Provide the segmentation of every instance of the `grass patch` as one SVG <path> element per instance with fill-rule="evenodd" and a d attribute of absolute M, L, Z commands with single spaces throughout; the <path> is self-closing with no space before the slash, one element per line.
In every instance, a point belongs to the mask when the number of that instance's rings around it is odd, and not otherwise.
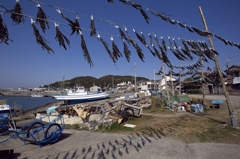
<path fill-rule="evenodd" d="M 80 130 L 80 125 L 78 124 L 71 124 L 73 125 L 69 124 L 65 124 L 65 128 L 68 129 Z"/>
<path fill-rule="evenodd" d="M 108 126 L 103 125 L 99 125 L 98 130 L 102 132 L 114 133 L 119 132 L 130 132 L 135 130 L 132 128 L 125 127 L 123 126 L 124 124 L 113 123 L 112 125 Z"/>

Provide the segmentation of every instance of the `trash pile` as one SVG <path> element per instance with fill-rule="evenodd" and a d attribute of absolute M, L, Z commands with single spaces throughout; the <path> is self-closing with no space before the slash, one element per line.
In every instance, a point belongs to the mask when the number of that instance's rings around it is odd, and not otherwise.
<path fill-rule="evenodd" d="M 38 112 L 37 114 L 41 113 L 41 114 L 45 113 L 50 115 L 62 114 L 65 122 L 65 124 L 80 124 L 80 128 L 93 129 L 97 129 L 99 125 L 102 125 L 107 126 L 112 124 L 113 123 L 125 123 L 131 117 L 141 117 L 142 113 L 142 109 L 145 107 L 149 107 L 151 104 L 151 100 L 149 97 L 137 96 L 139 97 L 127 95 L 127 98 L 117 98 L 113 100 L 107 100 L 104 102 L 100 103 L 94 102 L 96 103 L 86 103 L 71 105 L 66 105 L 54 106 L 50 107 L 44 112 Z M 42 115 L 37 115 L 36 118 L 40 116 Z"/>

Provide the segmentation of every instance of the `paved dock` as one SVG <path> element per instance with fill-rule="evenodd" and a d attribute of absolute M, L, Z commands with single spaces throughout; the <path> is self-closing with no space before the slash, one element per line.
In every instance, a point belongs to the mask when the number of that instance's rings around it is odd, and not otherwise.
<path fill-rule="evenodd" d="M 186 144 L 182 142 L 170 139 L 163 136 L 159 133 L 147 132 L 144 133 L 140 132 L 135 132 L 130 135 L 114 134 L 102 133 L 86 131 L 64 130 L 60 140 L 56 143 L 51 145 L 46 145 L 41 148 L 34 144 L 29 144 L 25 145 L 20 139 L 14 139 L 0 145 L 0 150 L 7 149 L 14 149 L 13 158 L 26 159 L 36 158 L 41 159 L 51 158 L 58 159 L 71 159 L 75 158 L 86 159 L 117 159 L 121 158 L 128 159 L 164 159 L 168 158 L 173 159 L 210 159 L 214 158 L 223 159 L 229 158 L 234 159 L 240 159 L 240 145 L 213 143 L 198 143 Z"/>

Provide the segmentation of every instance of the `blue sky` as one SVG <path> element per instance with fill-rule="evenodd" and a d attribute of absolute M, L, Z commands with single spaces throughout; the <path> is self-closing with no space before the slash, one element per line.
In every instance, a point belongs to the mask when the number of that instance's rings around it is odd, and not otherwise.
<path fill-rule="evenodd" d="M 67 22 L 57 13 L 55 9 L 41 4 L 43 11 L 48 15 L 50 20 L 60 22 L 59 29 L 71 41 L 70 46 L 65 51 L 58 43 L 55 39 L 55 30 L 54 23 L 50 23 L 50 29 L 46 30 L 45 34 L 41 31 L 40 26 L 36 24 L 41 34 L 49 42 L 49 46 L 56 52 L 49 54 L 46 50 L 42 50 L 41 46 L 36 43 L 31 25 L 30 18 L 25 17 L 25 22 L 18 25 L 13 25 L 10 14 L 3 14 L 2 17 L 8 28 L 9 36 L 13 41 L 8 45 L 0 44 L 0 67 L 1 77 L 0 88 L 15 87 L 37 87 L 43 84 L 49 84 L 61 80 L 62 76 L 67 80 L 79 76 L 93 76 L 97 78 L 107 75 L 134 75 L 134 63 L 136 63 L 137 71 L 137 76 L 142 76 L 150 79 L 154 79 L 154 70 L 158 71 L 162 62 L 155 57 L 139 42 L 138 43 L 145 55 L 145 62 L 140 61 L 134 48 L 129 46 L 132 53 L 130 63 L 123 57 L 119 59 L 115 66 L 101 42 L 94 37 L 90 37 L 90 32 L 87 30 L 82 30 L 94 67 L 90 68 L 89 64 L 84 59 L 80 44 L 80 36 L 74 35 L 70 36 L 71 31 L 70 27 L 66 26 Z M 240 43 L 240 21 L 238 16 L 240 15 L 240 1 L 234 0 L 150 0 L 135 0 L 135 2 L 140 4 L 146 8 L 166 14 L 172 19 L 176 20 L 199 29 L 204 30 L 204 28 L 198 7 L 201 6 L 210 31 L 228 40 L 238 43 Z M 41 2 L 74 11 L 89 16 L 93 15 L 96 18 L 111 21 L 122 26 L 131 26 L 128 30 L 133 39 L 137 39 L 130 28 L 134 28 L 139 34 L 141 30 L 146 38 L 149 32 L 157 34 L 159 39 L 161 34 L 167 42 L 167 36 L 192 40 L 203 40 L 208 42 L 207 38 L 199 36 L 195 33 L 191 33 L 186 29 L 181 28 L 179 25 L 173 25 L 167 22 L 145 10 L 151 20 L 148 25 L 139 11 L 128 5 L 122 3 L 117 0 L 113 3 L 108 3 L 107 0 L 73 0 L 69 1 L 59 0 L 41 0 Z M 231 58 L 230 65 L 235 64 L 240 64 L 240 50 L 232 46 L 227 46 L 220 40 L 213 38 L 214 47 L 219 53 L 219 60 L 222 70 L 226 69 L 225 65 L 227 57 Z M 118 31 L 113 25 L 99 20 L 95 20 L 95 25 L 102 38 L 109 44 L 111 50 L 111 44 L 110 35 L 120 35 Z M 36 17 L 37 13 L 36 3 L 26 0 L 20 0 L 20 4 L 23 9 L 23 13 L 32 16 Z M 168 56 L 174 66 L 186 66 L 192 64 L 198 60 L 196 57 L 194 61 L 180 61 L 168 50 Z M 82 28 L 90 29 L 90 18 L 79 15 L 80 17 L 79 21 Z M 15 4 L 15 0 L 0 0 L 0 5 L 12 10 Z M 121 41 L 118 37 L 113 36 L 115 42 L 123 55 L 123 46 Z M 62 9 L 62 13 L 72 20 L 77 16 Z M 209 63 L 204 63 L 205 66 L 213 67 L 214 63 L 209 60 Z M 101 32 L 109 34 L 109 35 L 101 34 Z M 160 76 L 155 77 L 160 79 Z"/>

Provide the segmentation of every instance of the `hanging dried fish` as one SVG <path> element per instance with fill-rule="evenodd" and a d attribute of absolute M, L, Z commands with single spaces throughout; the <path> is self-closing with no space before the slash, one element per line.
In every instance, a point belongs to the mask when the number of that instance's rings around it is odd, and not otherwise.
<path fill-rule="evenodd" d="M 124 54 L 128 62 L 130 62 L 131 51 L 129 49 L 124 40 L 123 38 L 122 40 L 124 47 Z"/>
<path fill-rule="evenodd" d="M 98 33 L 97 37 L 102 43 L 107 51 L 110 57 L 115 64 L 116 62 L 112 54 L 112 53 L 108 47 L 108 43 L 103 40 L 99 34 Z"/>
<path fill-rule="evenodd" d="M 174 25 L 177 23 L 174 19 L 169 20 L 170 23 Z"/>
<path fill-rule="evenodd" d="M 161 58 L 165 64 L 166 63 L 171 69 L 173 67 L 165 52 L 163 48 L 161 47 L 160 46 L 161 54 Z"/>
<path fill-rule="evenodd" d="M 228 45 L 227 41 L 223 38 L 215 34 L 214 35 L 214 36 L 225 43 L 225 45 Z"/>
<path fill-rule="evenodd" d="M 139 9 L 145 20 L 149 25 L 149 21 L 150 19 L 146 13 L 141 7 L 140 9 Z"/>
<path fill-rule="evenodd" d="M 74 34 L 76 32 L 78 35 L 80 29 L 81 32 L 81 28 L 80 25 L 78 21 L 79 17 L 77 15 L 74 22 L 67 17 L 63 14 L 61 13 L 60 9 L 56 9 L 56 10 L 61 16 L 61 17 L 69 22 L 69 26 L 71 27 L 72 33 L 70 35 Z"/>
<path fill-rule="evenodd" d="M 194 33 L 194 32 L 191 28 L 191 27 L 186 26 L 186 27 L 190 32 Z"/>
<path fill-rule="evenodd" d="M 162 45 L 165 52 L 167 52 L 167 48 L 166 43 L 162 36 L 161 37 L 162 41 Z"/>
<path fill-rule="evenodd" d="M 152 51 L 148 45 L 146 45 L 146 46 L 150 52 L 151 52 L 154 57 L 156 56 L 155 52 Z"/>
<path fill-rule="evenodd" d="M 175 40 L 175 38 L 173 38 L 173 42 L 175 47 L 178 48 L 178 46 Z"/>
<path fill-rule="evenodd" d="M 144 55 L 142 51 L 142 50 L 135 41 L 130 38 L 130 41 L 133 46 L 138 54 L 139 58 L 143 61 L 141 62 L 145 62 L 144 59 Z"/>
<path fill-rule="evenodd" d="M 150 39 L 150 44 L 153 45 L 154 43 L 153 44 L 153 39 L 150 33 L 148 33 L 148 35 Z"/>
<path fill-rule="evenodd" d="M 117 46 L 114 41 L 113 37 L 111 35 L 111 38 L 110 38 L 112 42 L 112 47 L 113 51 L 112 52 L 113 57 L 117 62 L 118 58 L 122 57 L 122 54 L 119 50 Z"/>
<path fill-rule="evenodd" d="M 36 22 L 38 24 L 39 23 L 43 32 L 45 33 L 45 31 L 47 28 L 50 29 L 49 26 L 47 15 L 45 14 L 40 5 L 39 3 L 37 6 L 38 10 Z"/>
<path fill-rule="evenodd" d="M 143 7 L 141 5 L 131 1 L 129 1 L 130 5 L 136 9 L 139 9 Z"/>
<path fill-rule="evenodd" d="M 25 21 L 24 18 L 22 11 L 22 9 L 20 5 L 19 0 L 16 0 L 16 6 L 15 4 L 14 9 L 10 10 L 11 14 L 11 19 L 12 19 L 14 24 L 17 25 L 15 24 L 19 25 L 20 23 Z"/>
<path fill-rule="evenodd" d="M 171 19 L 163 14 L 159 13 L 157 13 L 157 17 L 158 16 L 161 18 L 163 18 L 161 19 L 167 22 L 171 21 L 169 20 Z"/>
<path fill-rule="evenodd" d="M 195 31 L 198 35 L 203 36 L 207 36 L 209 35 L 205 34 L 206 33 L 194 27 L 191 27 L 191 29 Z"/>
<path fill-rule="evenodd" d="M 34 31 L 34 34 L 36 38 L 36 42 L 40 45 L 41 45 L 41 46 L 44 51 L 45 48 L 48 52 L 49 54 L 50 52 L 50 51 L 54 53 L 54 51 L 45 43 L 47 42 L 45 38 L 40 35 L 42 34 L 40 34 L 38 29 L 37 28 L 34 23 L 35 23 L 31 17 L 31 25 Z"/>
<path fill-rule="evenodd" d="M 133 31 L 136 35 L 139 40 L 146 46 L 147 44 L 145 40 L 134 30 L 136 29 L 133 29 Z"/>
<path fill-rule="evenodd" d="M 173 46 L 173 45 L 170 37 L 168 37 L 169 42 L 171 49 Z"/>
<path fill-rule="evenodd" d="M 169 48 L 175 56 L 176 57 L 180 60 L 184 61 L 184 57 L 183 59 L 177 52 L 176 53 L 174 49 L 170 48 Z"/>
<path fill-rule="evenodd" d="M 124 3 L 125 4 L 129 4 L 130 3 L 129 0 L 119 0 L 119 1 Z"/>
<path fill-rule="evenodd" d="M 142 32 L 140 32 L 141 36 L 144 41 L 146 41 L 146 39 Z"/>
<path fill-rule="evenodd" d="M 159 52 L 154 45 L 153 43 L 152 46 L 154 50 L 155 53 L 160 60 L 163 60 L 160 53 Z"/>
<path fill-rule="evenodd" d="M 84 39 L 82 32 L 79 30 L 80 35 L 81 39 L 81 46 L 85 60 L 87 60 L 87 61 L 90 65 L 90 67 L 94 66 L 89 53 Z"/>
<path fill-rule="evenodd" d="M 8 29 L 2 18 L 1 14 L 2 15 L 0 12 L 0 45 L 3 41 L 3 43 L 8 44 L 8 40 L 12 41 L 13 40 L 9 39 L 9 36 Z"/>
<path fill-rule="evenodd" d="M 68 45 L 69 46 L 70 46 L 70 42 L 65 35 L 63 35 L 61 31 L 60 31 L 58 27 L 59 25 L 55 23 L 56 33 L 55 39 L 59 42 L 59 45 L 64 47 L 65 50 L 67 50 L 65 43 L 65 41 Z"/>
<path fill-rule="evenodd" d="M 178 23 L 180 27 L 181 25 L 182 28 L 186 28 L 186 24 L 183 24 L 177 21 L 177 25 Z"/>
<path fill-rule="evenodd" d="M 182 51 L 188 58 L 188 59 L 193 60 L 193 56 L 191 56 L 190 52 L 186 50 L 183 48 L 179 47 L 180 51 L 181 49 Z"/>
<path fill-rule="evenodd" d="M 94 20 L 93 15 L 91 15 L 91 25 L 90 26 L 91 30 L 90 35 L 91 37 L 96 35 L 96 30 Z"/>
<path fill-rule="evenodd" d="M 121 39 L 125 39 L 128 43 L 129 45 L 129 40 L 121 29 L 121 28 L 117 26 L 119 28 L 119 32 L 121 37 Z"/>

